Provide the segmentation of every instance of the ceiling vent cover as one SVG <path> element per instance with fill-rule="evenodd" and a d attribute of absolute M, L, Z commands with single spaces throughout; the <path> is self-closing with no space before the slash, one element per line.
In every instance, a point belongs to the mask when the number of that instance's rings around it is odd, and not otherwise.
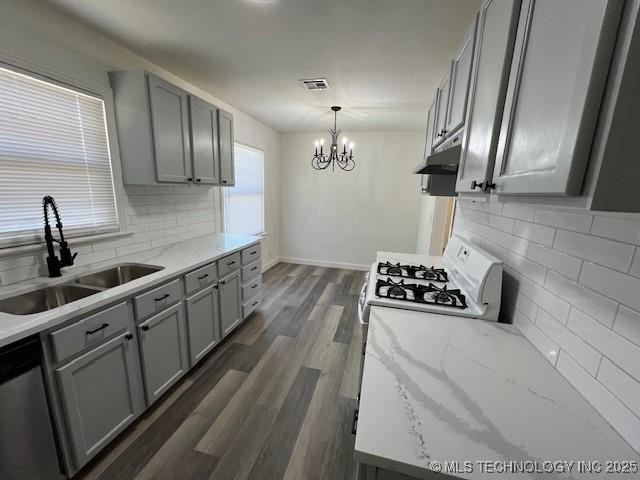
<path fill-rule="evenodd" d="M 321 90 L 325 90 L 329 88 L 328 80 L 324 78 L 316 78 L 312 79 L 303 79 L 299 82 L 308 90 L 314 91 Z"/>

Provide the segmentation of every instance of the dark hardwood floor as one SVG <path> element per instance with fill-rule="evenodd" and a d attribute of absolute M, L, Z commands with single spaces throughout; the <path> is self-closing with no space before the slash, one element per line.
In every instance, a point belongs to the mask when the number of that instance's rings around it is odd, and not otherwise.
<path fill-rule="evenodd" d="M 263 275 L 264 301 L 262 307 L 103 452 L 75 476 L 79 479 L 285 479 L 290 480 L 309 479 L 338 480 L 354 478 L 353 444 L 354 438 L 350 431 L 357 392 L 361 342 L 357 311 L 357 300 L 364 272 L 280 263 Z"/>

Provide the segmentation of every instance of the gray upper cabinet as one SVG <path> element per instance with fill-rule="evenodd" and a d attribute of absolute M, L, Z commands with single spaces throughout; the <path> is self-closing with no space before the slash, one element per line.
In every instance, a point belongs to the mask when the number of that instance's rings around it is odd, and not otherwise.
<path fill-rule="evenodd" d="M 138 326 L 138 333 L 140 344 L 143 377 L 147 402 L 150 405 L 177 381 L 188 369 L 187 345 L 184 321 L 183 305 L 182 302 L 150 318 Z"/>
<path fill-rule="evenodd" d="M 241 305 L 241 287 L 240 270 L 221 280 L 219 284 L 220 316 L 223 337 L 230 333 L 242 320 Z"/>
<path fill-rule="evenodd" d="M 502 122 L 494 179 L 496 192 L 500 194 L 554 195 L 580 195 L 611 59 L 622 5 L 619 0 L 523 0 Z"/>
<path fill-rule="evenodd" d="M 436 105 L 434 129 L 433 140 L 433 146 L 436 147 L 445 139 L 447 132 L 446 126 L 447 124 L 447 114 L 450 91 L 451 83 L 451 69 L 449 69 L 441 83 L 436 98 Z"/>
<path fill-rule="evenodd" d="M 451 75 L 451 83 L 446 126 L 447 133 L 453 133 L 463 126 L 465 120 L 466 110 L 473 57 L 477 24 L 477 15 L 473 22 L 472 26 L 452 64 Z"/>
<path fill-rule="evenodd" d="M 192 181 L 190 150 L 187 93 L 179 88 L 151 74 L 147 74 L 154 145 L 156 174 L 157 182 L 188 182 Z"/>
<path fill-rule="evenodd" d="M 189 95 L 189 101 L 191 140 L 191 146 L 194 182 L 204 184 L 213 184 L 215 185 L 220 183 L 220 168 L 218 130 L 218 108 L 192 95 Z"/>
<path fill-rule="evenodd" d="M 113 91 L 120 153 L 124 183 L 135 185 L 155 185 L 167 183 L 187 183 L 234 186 L 233 129 L 233 116 L 194 96 L 174 85 L 148 72 L 142 71 L 118 71 L 108 73 Z"/>
<path fill-rule="evenodd" d="M 221 184 L 225 186 L 232 186 L 235 184 L 234 163 L 234 139 L 233 118 L 232 114 L 223 110 L 219 109 L 218 114 L 219 141 L 220 163 L 220 170 Z"/>
<path fill-rule="evenodd" d="M 425 145 L 423 158 L 426 159 L 432 153 L 433 147 L 433 136 L 435 121 L 436 99 L 434 99 L 429 109 L 427 119 L 427 129 L 425 139 Z M 425 174 L 421 174 L 421 192 L 428 193 L 429 175 Z"/>
<path fill-rule="evenodd" d="M 469 192 L 476 191 L 491 178 L 495 157 L 507 83 L 520 7 L 520 0 L 484 0 L 480 8 L 476 37 L 474 57 L 465 124 L 465 133 L 456 186 L 456 192 Z"/>
<path fill-rule="evenodd" d="M 187 298 L 186 302 L 187 308 L 187 325 L 190 357 L 190 361 L 192 366 L 196 363 L 219 342 L 221 338 L 218 293 L 218 285 L 213 285 Z"/>
<path fill-rule="evenodd" d="M 132 334 L 126 332 L 77 358 L 55 371 L 59 393 L 64 413 L 76 469 L 80 468 L 92 457 L 129 425 L 144 408 L 142 386 L 139 379 L 139 365 Z"/>

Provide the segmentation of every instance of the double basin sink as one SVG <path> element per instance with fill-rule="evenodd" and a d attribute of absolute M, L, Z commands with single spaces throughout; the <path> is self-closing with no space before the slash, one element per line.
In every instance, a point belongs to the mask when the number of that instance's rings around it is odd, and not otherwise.
<path fill-rule="evenodd" d="M 165 267 L 136 264 L 121 264 L 104 270 L 82 276 L 66 284 L 46 287 L 19 295 L 0 300 L 0 312 L 16 315 L 23 315 L 39 313 L 59 307 L 108 289 L 121 285 L 161 270 Z"/>

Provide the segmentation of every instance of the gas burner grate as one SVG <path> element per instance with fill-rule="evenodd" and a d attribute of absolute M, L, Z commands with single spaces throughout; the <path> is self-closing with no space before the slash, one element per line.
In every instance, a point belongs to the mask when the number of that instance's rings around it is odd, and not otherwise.
<path fill-rule="evenodd" d="M 417 266 L 408 264 L 402 265 L 400 263 L 394 264 L 387 262 L 379 262 L 377 269 L 378 273 L 384 275 L 394 276 L 411 279 L 426 280 L 440 282 L 448 282 L 448 277 L 446 271 L 441 268 L 429 267 L 429 268 L 422 265 Z"/>
<path fill-rule="evenodd" d="M 435 305 L 465 309 L 467 308 L 465 297 L 459 289 L 447 289 L 446 285 L 440 288 L 430 283 L 427 286 L 418 284 L 405 284 L 404 279 L 397 282 L 390 280 L 386 280 L 378 279 L 376 285 L 376 295 L 379 297 L 406 301 L 423 304 Z"/>

